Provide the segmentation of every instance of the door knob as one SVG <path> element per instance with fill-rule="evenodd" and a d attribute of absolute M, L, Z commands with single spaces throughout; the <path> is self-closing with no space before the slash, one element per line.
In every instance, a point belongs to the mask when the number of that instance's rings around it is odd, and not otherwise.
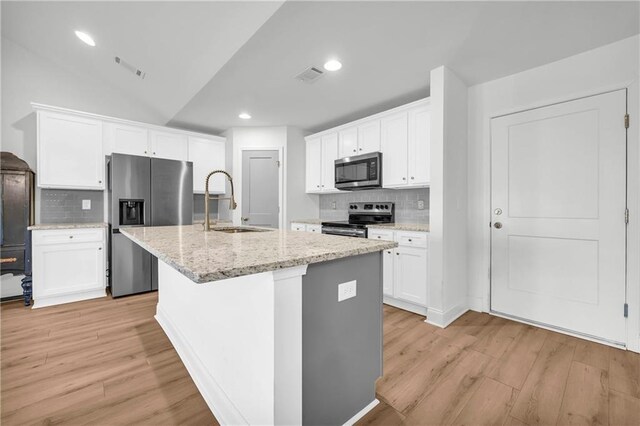
<path fill-rule="evenodd" d="M 501 229 L 502 227 L 502 223 L 500 222 L 495 222 L 494 227 L 497 229 Z"/>
<path fill-rule="evenodd" d="M 502 213 L 502 209 L 498 208 L 497 207 L 494 211 L 494 214 L 497 215 L 501 215 Z"/>

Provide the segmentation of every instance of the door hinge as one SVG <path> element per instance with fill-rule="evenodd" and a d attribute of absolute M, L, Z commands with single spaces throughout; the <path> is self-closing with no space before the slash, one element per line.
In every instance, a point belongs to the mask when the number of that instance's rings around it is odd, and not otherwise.
<path fill-rule="evenodd" d="M 625 224 L 629 224 L 629 209 L 627 208 L 625 208 Z"/>
<path fill-rule="evenodd" d="M 625 128 L 629 129 L 629 123 L 630 117 L 629 119 L 629 114 L 625 114 L 624 119 Z"/>
<path fill-rule="evenodd" d="M 625 303 L 624 306 L 624 317 L 627 318 L 628 318 L 628 303 Z"/>

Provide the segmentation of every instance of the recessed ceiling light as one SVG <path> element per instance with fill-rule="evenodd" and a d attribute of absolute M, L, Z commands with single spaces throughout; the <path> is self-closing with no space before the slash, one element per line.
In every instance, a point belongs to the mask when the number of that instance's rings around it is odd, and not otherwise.
<path fill-rule="evenodd" d="M 75 31 L 75 35 L 82 41 L 88 45 L 92 47 L 95 47 L 95 42 L 92 37 L 85 33 L 80 31 Z"/>
<path fill-rule="evenodd" d="M 248 120 L 246 119 L 251 119 L 251 115 L 245 112 L 241 113 L 240 113 L 238 117 L 242 119 Z"/>
<path fill-rule="evenodd" d="M 324 64 L 324 68 L 328 71 L 336 71 L 342 68 L 342 63 L 337 60 L 333 59 L 328 61 Z"/>

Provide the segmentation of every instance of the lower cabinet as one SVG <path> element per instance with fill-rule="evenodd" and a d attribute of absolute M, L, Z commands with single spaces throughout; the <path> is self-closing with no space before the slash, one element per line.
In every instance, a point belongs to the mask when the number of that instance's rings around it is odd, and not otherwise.
<path fill-rule="evenodd" d="M 307 224 L 291 222 L 291 230 L 294 231 L 307 232 L 318 233 L 322 233 L 322 226 L 317 224 Z"/>
<path fill-rule="evenodd" d="M 371 229 L 369 233 L 369 239 L 377 239 L 395 241 L 399 244 L 398 248 L 383 251 L 383 287 L 384 303 L 426 316 L 428 284 L 428 237 L 426 232 L 415 232 L 380 230 Z"/>
<path fill-rule="evenodd" d="M 88 228 L 86 229 L 71 229 L 37 230 L 32 231 L 33 251 L 33 290 L 34 308 L 72 302 L 105 296 L 106 279 L 105 262 L 105 230 L 101 228 Z"/>

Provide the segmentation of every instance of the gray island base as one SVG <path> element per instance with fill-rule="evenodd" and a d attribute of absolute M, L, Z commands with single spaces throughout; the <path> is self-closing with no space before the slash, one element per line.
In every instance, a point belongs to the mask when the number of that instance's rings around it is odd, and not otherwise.
<path fill-rule="evenodd" d="M 177 258 L 170 259 L 172 265 L 159 258 L 159 297 L 156 318 L 171 341 L 207 404 L 221 424 L 343 425 L 353 423 L 376 405 L 375 382 L 382 374 L 382 312 L 381 251 L 396 243 L 376 244 L 372 241 L 363 244 L 358 254 L 312 263 L 208 282 L 195 282 L 176 268 Z M 311 245 L 337 247 L 345 237 L 312 235 Z M 143 247 L 158 254 L 152 238 L 143 238 L 132 230 L 123 233 Z M 355 282 L 356 296 L 339 301 L 339 284 Z M 233 235 L 237 244 L 249 244 L 251 236 Z M 272 231 L 274 238 L 287 240 L 292 232 Z M 291 234 L 292 241 L 299 237 Z"/>

